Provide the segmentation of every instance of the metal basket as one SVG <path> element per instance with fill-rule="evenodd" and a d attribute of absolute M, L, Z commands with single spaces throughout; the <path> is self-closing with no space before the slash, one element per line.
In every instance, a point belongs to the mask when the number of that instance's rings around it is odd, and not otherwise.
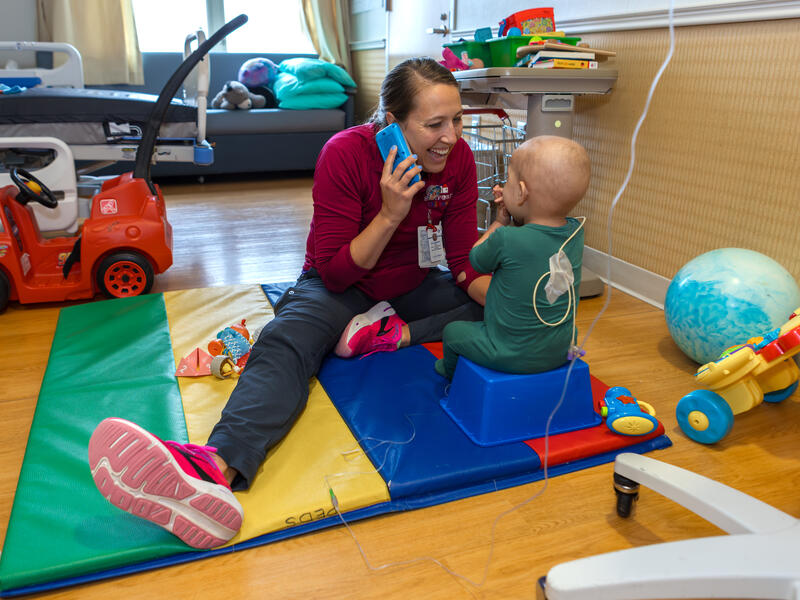
<path fill-rule="evenodd" d="M 496 108 L 470 108 L 464 110 L 464 115 L 472 118 L 469 124 L 465 120 L 462 136 L 472 149 L 476 164 L 478 188 L 477 208 L 479 230 L 485 231 L 494 220 L 495 214 L 494 195 L 491 189 L 496 185 L 504 185 L 507 179 L 507 166 L 512 153 L 525 139 L 526 131 L 512 126 L 510 118 L 504 110 Z"/>

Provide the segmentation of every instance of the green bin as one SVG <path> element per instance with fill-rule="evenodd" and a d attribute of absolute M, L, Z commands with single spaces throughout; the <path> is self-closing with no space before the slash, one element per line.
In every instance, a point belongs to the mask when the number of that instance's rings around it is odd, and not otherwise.
<path fill-rule="evenodd" d="M 443 44 L 443 47 L 449 48 L 460 60 L 462 52 L 466 51 L 469 58 L 474 59 L 479 59 L 484 62 L 484 67 L 489 67 L 493 66 L 492 56 L 489 49 L 488 42 L 465 41 Z"/>
<path fill-rule="evenodd" d="M 517 63 L 516 52 L 517 48 L 527 45 L 533 36 L 526 35 L 520 36 L 508 36 L 490 39 L 486 42 L 489 48 L 493 67 L 512 67 Z"/>
<path fill-rule="evenodd" d="M 571 45 L 576 45 L 581 38 L 579 37 L 572 37 L 556 36 L 545 34 L 532 34 L 534 35 L 510 36 L 490 39 L 486 42 L 490 50 L 492 65 L 496 67 L 511 67 L 515 65 L 517 61 L 516 52 L 518 48 L 529 44 L 532 39 L 541 40 L 549 39 Z"/>

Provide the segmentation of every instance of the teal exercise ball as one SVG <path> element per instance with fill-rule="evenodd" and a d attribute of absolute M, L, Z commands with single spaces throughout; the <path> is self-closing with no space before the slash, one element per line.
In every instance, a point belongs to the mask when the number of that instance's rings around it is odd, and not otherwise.
<path fill-rule="evenodd" d="M 755 251 L 739 248 L 724 248 L 711 251 L 694 258 L 679 270 L 668 287 L 664 310 L 667 325 L 671 336 L 680 349 L 689 357 L 698 363 L 703 364 L 716 360 L 722 352 L 734 345 L 746 343 L 751 337 L 762 335 L 784 324 L 800 305 L 800 288 L 787 270 L 771 258 Z"/>

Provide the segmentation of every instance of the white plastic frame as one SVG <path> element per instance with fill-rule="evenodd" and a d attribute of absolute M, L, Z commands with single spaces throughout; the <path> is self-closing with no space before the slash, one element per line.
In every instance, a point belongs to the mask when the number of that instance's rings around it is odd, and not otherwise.
<path fill-rule="evenodd" d="M 49 69 L 36 67 L 23 69 L 1 69 L 0 74 L 3 78 L 38 78 L 42 81 L 41 85 L 45 87 L 61 87 L 84 88 L 84 77 L 81 56 L 75 47 L 66 43 L 48 42 L 0 41 L 0 51 L 37 51 L 58 52 L 66 54 L 68 60 L 62 65 Z"/>
<path fill-rule="evenodd" d="M 53 192 L 63 192 L 64 197 L 59 199 L 57 208 L 53 209 L 47 208 L 37 203 L 30 203 L 41 233 L 55 231 L 73 234 L 77 232 L 79 216 L 79 204 L 74 160 L 70 147 L 60 139 L 51 137 L 13 137 L 11 138 L 0 138 L 0 148 L 34 148 L 51 149 L 55 151 L 55 158 L 51 163 L 40 169 L 27 169 L 33 176 L 40 180 Z M 13 183 L 8 173 L 0 173 L 0 188 Z"/>
<path fill-rule="evenodd" d="M 635 600 L 681 598 L 752 598 L 786 600 L 800 600 L 800 521 L 795 518 L 733 488 L 683 469 L 638 454 L 622 453 L 616 459 L 615 472 L 655 491 L 686 507 L 731 535 L 664 543 L 594 556 L 557 565 L 547 573 L 545 592 L 548 600 Z"/>

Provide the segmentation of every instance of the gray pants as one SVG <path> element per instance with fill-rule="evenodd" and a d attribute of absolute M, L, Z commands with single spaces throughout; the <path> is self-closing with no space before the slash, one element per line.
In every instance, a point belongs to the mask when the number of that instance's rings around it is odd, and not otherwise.
<path fill-rule="evenodd" d="M 300 276 L 295 284 L 284 293 L 275 305 L 276 316 L 263 329 L 252 349 L 247 363 L 208 441 L 229 466 L 240 473 L 232 484 L 235 490 L 247 489 L 268 451 L 286 435 L 305 407 L 309 391 L 309 379 L 317 373 L 324 358 L 336 345 L 343 330 L 353 317 L 370 309 L 376 302 L 353 286 L 340 294 L 328 291 L 316 271 L 312 269 Z M 443 327 L 455 320 L 483 320 L 483 308 L 456 286 L 449 272 L 432 269 L 424 281 L 414 290 L 389 301 L 401 319 L 408 323 L 412 344 L 441 340 Z"/>

